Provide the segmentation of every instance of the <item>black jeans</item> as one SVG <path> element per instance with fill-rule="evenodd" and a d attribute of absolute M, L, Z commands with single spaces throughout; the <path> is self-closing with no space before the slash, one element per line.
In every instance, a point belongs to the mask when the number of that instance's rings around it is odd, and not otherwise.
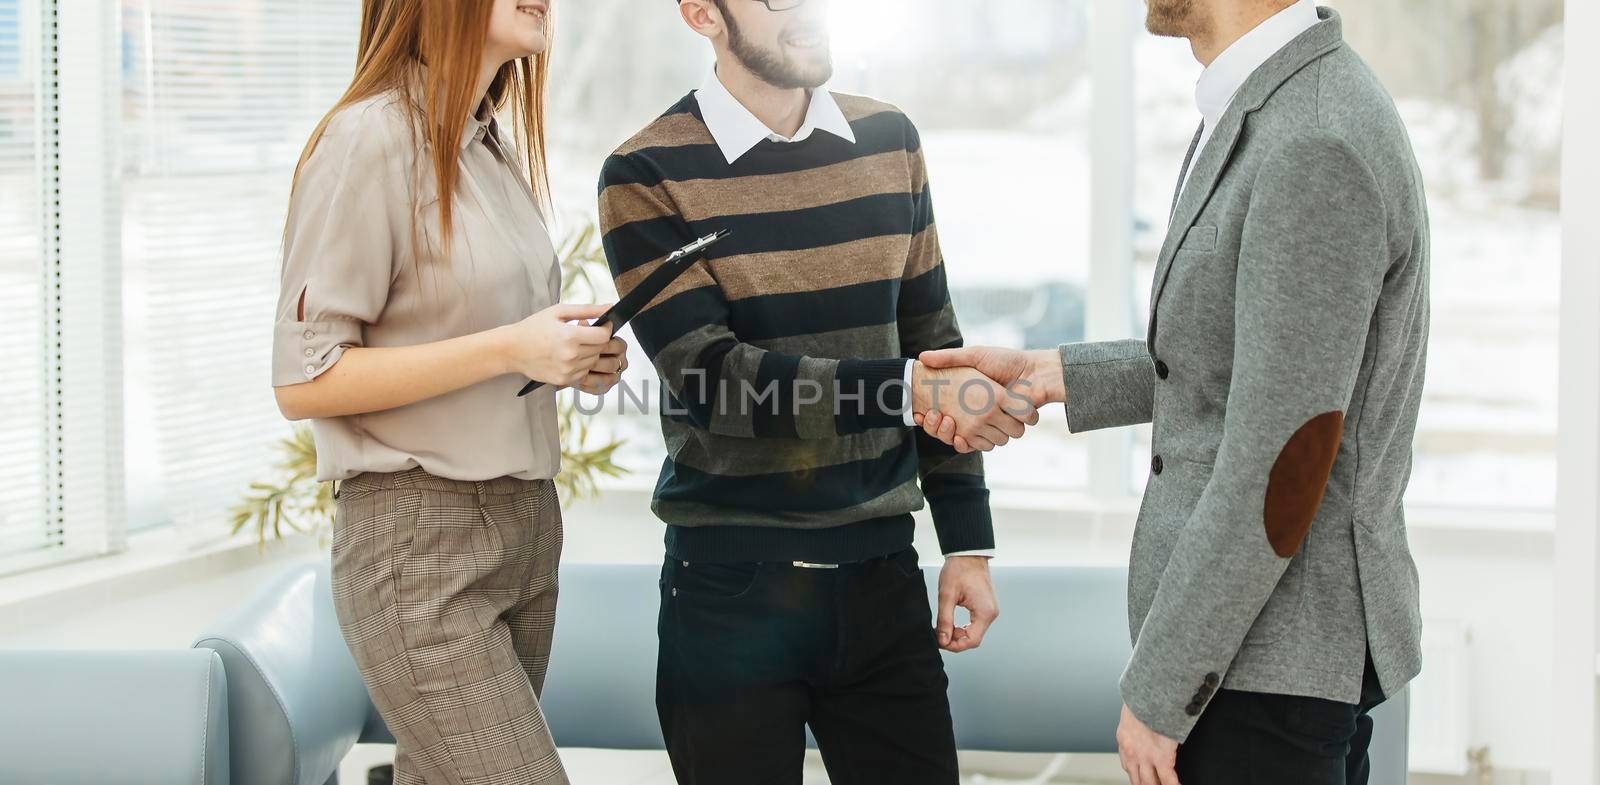
<path fill-rule="evenodd" d="M 927 592 L 914 549 L 894 555 L 830 569 L 796 567 L 789 563 L 730 564 L 667 562 L 662 570 L 657 692 L 658 713 L 677 781 L 682 785 L 797 785 L 801 782 L 806 724 L 811 726 L 833 785 L 956 785 L 958 772 L 945 673 L 934 636 Z"/>
<path fill-rule="evenodd" d="M 1384 700 L 1372 663 L 1368 658 L 1359 705 L 1299 696 L 1219 690 L 1205 709 L 1187 740 L 1179 747 L 1176 770 L 1182 785 L 1366 785 L 1370 772 L 1368 752 L 1374 724 L 1368 712 Z"/>

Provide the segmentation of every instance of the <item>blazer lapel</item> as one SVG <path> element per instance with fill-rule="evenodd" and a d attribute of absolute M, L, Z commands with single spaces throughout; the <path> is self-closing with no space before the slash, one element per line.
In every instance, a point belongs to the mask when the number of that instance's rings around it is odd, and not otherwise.
<path fill-rule="evenodd" d="M 1309 64 L 1342 45 L 1342 24 L 1337 12 L 1322 6 L 1318 11 L 1322 21 L 1293 40 L 1253 73 L 1240 89 L 1218 123 L 1205 147 L 1191 164 L 1193 168 L 1177 202 L 1155 270 L 1146 343 L 1153 352 L 1159 304 L 1178 248 L 1218 185 L 1232 158 L 1249 115 L 1261 107 L 1284 82 Z"/>
<path fill-rule="evenodd" d="M 1186 181 L 1201 139 L 1204 135 L 1205 126 L 1202 122 L 1193 137 L 1185 156 L 1178 183 L 1175 187 L 1171 206 L 1169 208 L 1169 223 L 1175 213 Z"/>
<path fill-rule="evenodd" d="M 1225 112 L 1204 148 L 1192 162 L 1186 186 L 1181 186 L 1183 190 L 1172 215 L 1169 230 L 1158 258 L 1151 303 L 1151 323 L 1148 337 L 1153 349 L 1155 314 L 1177 249 L 1215 188 L 1227 163 L 1231 158 L 1243 126 L 1244 112 L 1236 111 L 1236 105 Z"/>

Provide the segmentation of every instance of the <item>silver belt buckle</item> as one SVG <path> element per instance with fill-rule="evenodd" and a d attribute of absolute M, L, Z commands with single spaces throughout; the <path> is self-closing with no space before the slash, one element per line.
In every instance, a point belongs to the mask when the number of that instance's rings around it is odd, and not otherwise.
<path fill-rule="evenodd" d="M 802 561 L 794 561 L 791 565 L 797 568 L 814 569 L 836 569 L 841 566 L 838 564 L 815 563 Z"/>

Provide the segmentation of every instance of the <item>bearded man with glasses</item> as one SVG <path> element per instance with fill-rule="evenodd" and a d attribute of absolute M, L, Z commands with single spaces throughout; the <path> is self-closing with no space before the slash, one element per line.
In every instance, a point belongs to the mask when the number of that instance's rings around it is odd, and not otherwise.
<path fill-rule="evenodd" d="M 612 153 L 601 174 L 599 210 L 606 254 L 620 294 L 631 292 L 673 249 L 709 232 L 732 230 L 713 257 L 686 272 L 631 322 L 663 383 L 661 423 L 668 450 L 651 508 L 665 524 L 656 705 L 678 783 L 701 785 L 800 782 L 808 725 L 834 785 L 957 785 L 958 769 L 941 649 L 959 653 L 977 647 L 998 611 L 988 567 L 994 539 L 980 453 L 961 454 L 916 428 L 916 416 L 943 409 L 970 444 L 983 451 L 1018 437 L 1038 417 L 1031 404 L 972 369 L 929 370 L 913 359 L 924 351 L 963 345 L 948 293 L 917 130 L 898 108 L 823 88 L 832 74 L 825 0 L 673 0 L 687 25 L 712 43 L 717 65 L 704 83 Z M 913 511 L 930 506 L 943 561 L 937 615 L 930 606 L 913 539 Z M 968 608 L 971 624 L 955 626 L 957 606 Z"/>

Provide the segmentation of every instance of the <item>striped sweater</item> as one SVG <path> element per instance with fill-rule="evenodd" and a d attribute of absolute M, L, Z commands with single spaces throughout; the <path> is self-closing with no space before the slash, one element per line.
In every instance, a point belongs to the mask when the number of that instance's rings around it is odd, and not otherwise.
<path fill-rule="evenodd" d="M 795 143 L 762 142 L 730 166 L 717 146 L 691 93 L 609 156 L 601 174 L 599 208 L 604 248 L 620 294 L 639 284 L 671 250 L 715 230 L 730 229 L 732 234 L 644 309 L 632 322 L 637 340 L 652 360 L 663 385 L 661 423 L 668 451 L 651 506 L 667 525 L 667 551 L 672 558 L 711 561 L 791 560 L 849 562 L 892 553 L 911 545 L 911 512 L 929 503 L 943 553 L 994 547 L 981 455 L 961 455 L 903 423 L 905 361 L 926 350 L 962 345 L 948 291 L 918 133 L 906 116 L 892 106 L 866 98 L 834 94 L 857 139 L 854 144 L 824 132 Z"/>

